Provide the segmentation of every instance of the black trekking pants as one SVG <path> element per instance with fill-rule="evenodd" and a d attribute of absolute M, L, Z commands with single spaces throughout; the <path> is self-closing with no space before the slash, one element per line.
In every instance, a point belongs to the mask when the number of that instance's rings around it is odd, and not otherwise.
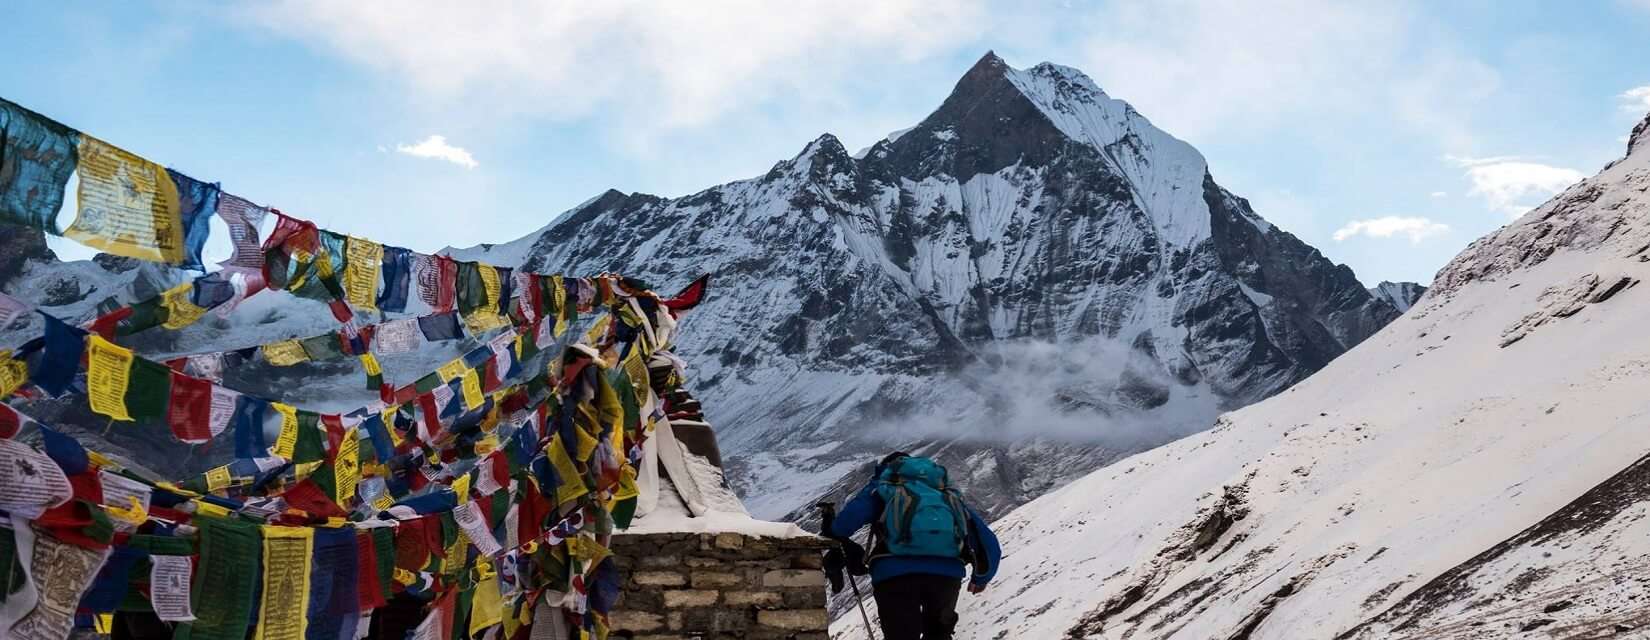
<path fill-rule="evenodd" d="M 937 575 L 909 574 L 889 578 L 874 584 L 873 591 L 878 610 L 884 640 L 951 640 L 958 618 L 955 609 L 961 585 L 961 579 Z"/>

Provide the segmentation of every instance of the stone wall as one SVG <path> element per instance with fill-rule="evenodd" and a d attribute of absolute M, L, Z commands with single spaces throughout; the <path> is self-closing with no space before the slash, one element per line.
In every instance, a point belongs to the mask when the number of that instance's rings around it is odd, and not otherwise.
<path fill-rule="evenodd" d="M 772 640 L 828 640 L 825 583 L 820 556 L 829 543 L 818 537 L 783 538 L 748 536 L 742 534 L 659 533 L 653 534 L 616 534 L 611 545 L 624 579 L 624 588 L 611 618 L 613 635 L 622 639 L 626 631 L 638 640 L 702 640 L 725 639 Z"/>

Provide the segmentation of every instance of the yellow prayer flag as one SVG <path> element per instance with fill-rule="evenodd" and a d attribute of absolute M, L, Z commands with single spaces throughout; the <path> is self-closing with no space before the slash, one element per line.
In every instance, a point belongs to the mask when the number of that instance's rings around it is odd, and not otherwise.
<path fill-rule="evenodd" d="M 295 465 L 294 470 L 294 475 L 296 479 L 301 481 L 309 476 L 325 462 L 319 460 L 310 462 L 302 463 Z"/>
<path fill-rule="evenodd" d="M 463 400 L 466 408 L 471 410 L 479 408 L 484 404 L 485 397 L 482 391 L 478 372 L 474 369 L 468 369 L 463 373 L 461 387 L 463 395 Z"/>
<path fill-rule="evenodd" d="M 94 632 L 100 634 L 108 635 L 114 633 L 113 617 L 113 613 L 99 613 L 94 615 Z"/>
<path fill-rule="evenodd" d="M 383 511 L 388 509 L 395 504 L 394 498 L 386 490 L 373 499 L 372 506 L 379 511 Z"/>
<path fill-rule="evenodd" d="M 385 429 L 388 433 L 392 442 L 392 447 L 399 447 L 402 443 L 403 439 L 400 433 L 395 427 L 394 417 L 398 413 L 399 405 L 385 408 L 381 414 L 384 424 Z"/>
<path fill-rule="evenodd" d="M 453 545 L 447 548 L 443 560 L 442 573 L 450 576 L 459 574 L 467 568 L 466 561 L 470 541 L 467 535 L 460 530 Z"/>
<path fill-rule="evenodd" d="M 396 567 L 393 573 L 393 578 L 396 583 L 405 586 L 411 585 L 418 581 L 418 576 L 410 570 Z"/>
<path fill-rule="evenodd" d="M 603 315 L 597 320 L 585 334 L 584 341 L 587 344 L 598 347 L 602 344 L 602 340 L 606 335 L 612 322 L 612 315 Z"/>
<path fill-rule="evenodd" d="M 382 374 L 382 370 L 380 365 L 373 354 L 369 353 L 365 353 L 360 356 L 360 360 L 363 366 L 364 372 L 370 376 L 377 376 Z"/>
<path fill-rule="evenodd" d="M 550 276 L 552 288 L 553 305 L 556 312 L 553 335 L 558 338 L 564 333 L 567 327 L 570 308 L 566 303 L 565 286 L 563 277 L 559 275 Z"/>
<path fill-rule="evenodd" d="M 477 270 L 482 281 L 485 299 L 483 308 L 491 310 L 496 313 L 501 301 L 501 285 L 497 269 L 489 265 L 483 264 L 477 264 Z"/>
<path fill-rule="evenodd" d="M 125 399 L 130 379 L 130 369 L 134 356 L 130 350 L 106 341 L 100 335 L 92 334 L 88 336 L 87 376 L 88 396 L 91 409 L 96 413 L 120 420 L 133 420 L 127 411 Z"/>
<path fill-rule="evenodd" d="M 193 289 L 192 282 L 185 282 L 162 293 L 161 303 L 168 311 L 166 320 L 162 325 L 168 329 L 182 329 L 196 322 L 206 313 L 207 309 L 195 305 L 190 299 L 190 294 Z"/>
<path fill-rule="evenodd" d="M 21 360 L 13 358 L 11 350 L 0 350 L 0 401 L 10 396 L 14 392 L 27 380 L 28 374 L 26 363 Z"/>
<path fill-rule="evenodd" d="M 358 430 L 351 429 L 345 433 L 334 462 L 334 468 L 336 492 L 335 502 L 349 509 L 349 500 L 354 497 L 361 477 L 359 458 L 360 443 Z"/>
<path fill-rule="evenodd" d="M 262 350 L 265 360 L 275 366 L 292 366 L 309 360 L 309 356 L 297 339 L 290 339 L 262 345 Z"/>
<path fill-rule="evenodd" d="M 205 473 L 205 478 L 207 485 L 209 491 L 217 491 L 229 486 L 232 479 L 231 473 L 228 465 L 224 465 L 210 470 Z"/>
<path fill-rule="evenodd" d="M 462 359 L 455 359 L 437 368 L 437 373 L 443 383 L 449 382 L 462 376 L 467 368 Z"/>
<path fill-rule="evenodd" d="M 482 457 L 489 454 L 498 448 L 499 443 L 496 434 L 489 433 L 475 442 L 474 448 L 477 457 Z"/>
<path fill-rule="evenodd" d="M 383 253 L 383 245 L 367 240 L 351 236 L 346 239 L 346 264 L 344 282 L 347 303 L 353 308 L 371 310 L 376 308 L 376 298 Z"/>
<path fill-rule="evenodd" d="M 262 601 L 258 617 L 255 640 L 303 640 L 306 629 L 314 529 L 305 527 L 262 526 L 264 536 Z"/>
<path fill-rule="evenodd" d="M 185 259 L 184 236 L 179 193 L 174 182 L 163 167 L 83 133 L 77 149 L 79 182 L 77 217 L 63 235 L 88 246 L 113 254 L 151 261 L 177 263 Z"/>
<path fill-rule="evenodd" d="M 471 335 L 480 335 L 507 325 L 510 321 L 507 317 L 492 310 L 479 307 L 464 318 L 466 329 Z"/>
<path fill-rule="evenodd" d="M 454 479 L 451 487 L 457 497 L 457 502 L 461 504 L 468 502 L 471 485 L 471 479 L 469 475 L 465 474 Z"/>
<path fill-rule="evenodd" d="M 194 516 L 207 516 L 225 518 L 230 517 L 230 512 L 224 507 L 208 502 L 196 500 L 192 503 L 195 507 Z"/>
<path fill-rule="evenodd" d="M 627 462 L 621 466 L 620 473 L 619 485 L 614 493 L 612 502 L 616 503 L 623 500 L 638 496 L 639 492 L 635 477 L 636 475 L 635 468 Z"/>
<path fill-rule="evenodd" d="M 548 448 L 548 457 L 558 477 L 560 483 L 557 489 L 556 501 L 557 505 L 565 504 L 584 495 L 588 492 L 583 476 L 563 445 L 559 432 L 552 440 Z"/>
<path fill-rule="evenodd" d="M 299 436 L 299 424 L 296 413 L 296 408 L 283 403 L 273 402 L 269 405 L 282 416 L 281 427 L 273 453 L 276 456 L 290 460 L 294 455 L 296 443 Z"/>
<path fill-rule="evenodd" d="M 472 597 L 471 606 L 469 632 L 470 637 L 479 637 L 479 633 L 484 629 L 503 623 L 503 603 L 499 588 L 497 576 L 483 579 L 478 583 Z"/>

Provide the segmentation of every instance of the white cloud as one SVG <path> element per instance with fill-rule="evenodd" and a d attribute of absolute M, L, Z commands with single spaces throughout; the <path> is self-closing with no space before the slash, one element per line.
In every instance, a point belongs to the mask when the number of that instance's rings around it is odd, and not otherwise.
<path fill-rule="evenodd" d="M 1586 177 L 1577 170 L 1530 161 L 1516 156 L 1502 156 L 1482 158 L 1446 156 L 1446 160 L 1466 169 L 1465 175 L 1472 184 L 1469 195 L 1482 197 L 1493 210 L 1515 218 L 1540 204 L 1539 200 L 1544 200 Z"/>
<path fill-rule="evenodd" d="M 732 0 L 716 3 L 630 1 L 563 3 L 511 0 L 476 7 L 465 3 L 413 2 L 390 4 L 289 0 L 250 7 L 246 12 L 255 24 L 299 39 L 395 77 L 419 91 L 421 99 L 451 103 L 486 103 L 492 112 L 520 112 L 566 120 L 599 114 L 605 122 L 624 122 L 628 132 L 664 131 L 694 126 L 771 99 L 830 98 L 832 83 L 842 77 L 893 62 L 906 62 L 937 54 L 975 38 L 988 23 L 977 0 L 937 9 L 920 0 L 847 0 L 840 2 L 777 3 L 760 0 Z"/>
<path fill-rule="evenodd" d="M 1619 97 L 1622 102 L 1621 109 L 1638 115 L 1650 110 L 1650 84 L 1630 89 L 1622 93 Z"/>
<path fill-rule="evenodd" d="M 438 159 L 470 169 L 476 169 L 479 165 L 469 151 L 449 144 L 443 135 L 432 135 L 415 145 L 399 144 L 395 147 L 396 152 L 407 155 L 424 158 Z"/>
<path fill-rule="evenodd" d="M 1377 238 L 1388 238 L 1401 235 L 1407 237 L 1412 244 L 1417 244 L 1430 237 L 1447 233 L 1450 229 L 1448 225 L 1422 217 L 1385 216 L 1379 218 L 1351 221 L 1336 231 L 1332 237 L 1337 243 L 1359 235 Z"/>
<path fill-rule="evenodd" d="M 1204 137 L 1228 138 L 1233 130 L 1255 135 L 1273 128 L 1340 127 L 1352 119 L 1372 115 L 1444 142 L 1448 147 L 1469 142 L 1475 108 L 1501 86 L 1496 70 L 1446 45 L 1450 40 L 1410 2 L 1357 2 L 1338 0 L 1264 0 L 1239 4 L 1214 0 L 1113 0 L 1086 25 L 1089 39 L 1084 55 L 1073 63 L 1086 69 L 1110 94 L 1130 101 L 1167 130 L 1196 141 Z M 1187 99 L 1190 86 L 1198 99 Z"/>
<path fill-rule="evenodd" d="M 1443 191 L 1434 191 L 1429 195 L 1433 198 L 1444 198 L 1448 196 L 1448 193 Z"/>

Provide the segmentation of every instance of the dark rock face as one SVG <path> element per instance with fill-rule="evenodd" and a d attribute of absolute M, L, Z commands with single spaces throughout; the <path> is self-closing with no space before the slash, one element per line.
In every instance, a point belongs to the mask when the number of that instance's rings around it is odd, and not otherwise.
<path fill-rule="evenodd" d="M 785 514 L 854 466 L 895 446 L 942 453 L 948 463 L 1005 471 L 971 474 L 970 495 L 996 513 L 1122 454 L 1208 426 L 1217 412 L 1262 399 L 1304 378 L 1399 315 L 1400 309 L 1365 289 L 1351 271 L 1257 216 L 1246 202 L 1216 185 L 1201 156 L 1071 69 L 1048 64 L 1017 71 L 989 53 L 966 73 L 943 104 L 923 122 L 854 156 L 828 134 L 764 175 L 674 199 L 610 191 L 518 242 L 529 270 L 571 272 L 621 271 L 669 290 L 702 272 L 714 273 L 713 298 L 686 320 L 681 351 L 697 368 L 698 391 L 718 428 L 733 479 L 759 516 Z M 1081 445 L 1044 448 L 1051 438 Z"/>
<path fill-rule="evenodd" d="M 5 287 L 20 274 L 28 261 L 46 261 L 55 260 L 55 256 L 47 246 L 43 233 L 37 230 L 13 225 L 0 224 L 0 287 Z"/>

